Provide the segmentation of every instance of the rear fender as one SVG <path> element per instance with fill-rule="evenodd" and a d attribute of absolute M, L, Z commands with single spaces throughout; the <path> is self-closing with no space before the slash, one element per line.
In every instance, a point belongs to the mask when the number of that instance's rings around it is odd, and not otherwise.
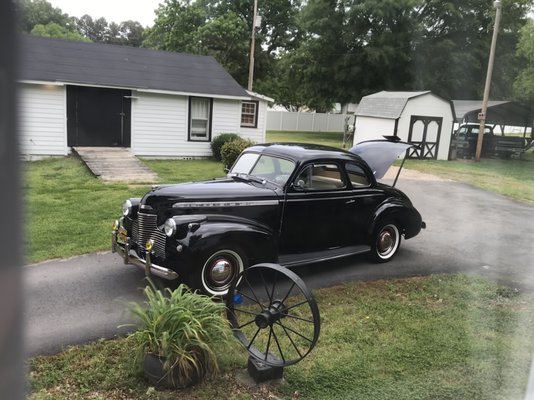
<path fill-rule="evenodd" d="M 399 228 L 406 239 L 416 236 L 420 231 L 423 225 L 421 216 L 417 210 L 412 206 L 397 199 L 389 200 L 383 203 L 376 209 L 369 227 L 368 233 L 371 237 L 378 227 L 385 221 L 394 221 L 399 224 Z"/>

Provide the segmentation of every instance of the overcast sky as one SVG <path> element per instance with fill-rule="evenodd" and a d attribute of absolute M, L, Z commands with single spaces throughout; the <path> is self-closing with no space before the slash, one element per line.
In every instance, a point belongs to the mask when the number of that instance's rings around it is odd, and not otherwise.
<path fill-rule="evenodd" d="M 104 17 L 108 22 L 114 22 L 119 23 L 123 21 L 130 20 L 138 21 L 144 26 L 152 26 L 155 16 L 154 11 L 163 0 L 48 0 L 54 7 L 58 7 L 65 13 L 79 18 L 85 14 L 89 14 L 94 19 Z"/>

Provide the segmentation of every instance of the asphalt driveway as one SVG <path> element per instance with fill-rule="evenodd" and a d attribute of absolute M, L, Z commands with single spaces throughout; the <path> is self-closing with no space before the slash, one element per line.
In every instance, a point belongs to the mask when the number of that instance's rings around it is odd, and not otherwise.
<path fill-rule="evenodd" d="M 534 206 L 523 204 L 458 182 L 446 181 L 404 170 L 398 186 L 407 193 L 426 221 L 428 227 L 420 235 L 403 243 L 400 251 L 394 260 L 386 264 L 371 264 L 363 256 L 297 268 L 295 272 L 311 287 L 318 288 L 348 281 L 459 272 L 481 275 L 524 291 L 534 291 L 534 257 L 533 253 L 534 223 Z M 133 322 L 128 310 L 127 301 L 142 300 L 141 289 L 144 285 L 144 272 L 134 267 L 125 265 L 118 257 L 110 253 L 102 253 L 25 267 L 26 313 L 26 339 L 28 355 L 56 353 L 66 346 L 124 334 L 131 328 L 119 326 Z"/>

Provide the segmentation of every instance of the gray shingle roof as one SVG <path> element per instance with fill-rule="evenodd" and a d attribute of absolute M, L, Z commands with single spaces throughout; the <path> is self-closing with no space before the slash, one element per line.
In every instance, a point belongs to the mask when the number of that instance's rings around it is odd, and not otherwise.
<path fill-rule="evenodd" d="M 247 93 L 216 60 L 212 57 L 105 44 L 79 42 L 25 35 L 20 39 L 22 45 L 19 80 L 73 83 L 92 85 L 159 90 L 207 95 L 213 95 L 250 98 Z"/>
<path fill-rule="evenodd" d="M 406 104 L 409 99 L 415 97 L 430 93 L 430 91 L 408 92 L 396 92 L 383 91 L 363 97 L 356 111 L 355 115 L 359 116 L 374 117 L 390 119 L 395 119 L 399 118 Z"/>

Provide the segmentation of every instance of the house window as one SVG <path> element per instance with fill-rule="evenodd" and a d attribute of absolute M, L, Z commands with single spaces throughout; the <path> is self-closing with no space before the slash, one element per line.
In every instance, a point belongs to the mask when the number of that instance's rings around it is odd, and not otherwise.
<path fill-rule="evenodd" d="M 206 98 L 202 98 L 190 97 L 189 102 L 189 141 L 210 141 L 211 133 L 212 99 Z"/>
<path fill-rule="evenodd" d="M 258 106 L 258 101 L 245 101 L 242 102 L 241 125 L 243 127 L 250 127 L 257 128 Z"/>

